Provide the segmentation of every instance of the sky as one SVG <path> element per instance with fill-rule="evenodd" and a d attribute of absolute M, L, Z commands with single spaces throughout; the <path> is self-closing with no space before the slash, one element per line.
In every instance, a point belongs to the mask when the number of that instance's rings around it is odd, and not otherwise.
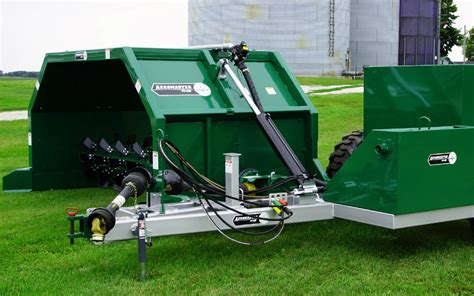
<path fill-rule="evenodd" d="M 59 52 L 86 49 L 119 47 L 123 46 L 144 47 L 187 47 L 187 16 L 188 12 L 187 0 L 114 0 L 76 0 L 62 1 L 52 0 L 46 1 L 0 0 L 0 70 L 6 71 L 25 70 L 39 71 L 45 54 L 49 52 Z"/>
<path fill-rule="evenodd" d="M 44 55 L 48 52 L 59 52 L 71 50 L 118 47 L 122 46 L 145 47 L 186 47 L 188 40 L 188 15 L 187 0 L 36 0 L 0 0 L 0 70 L 6 71 L 23 70 L 39 71 Z M 458 13 L 459 17 L 456 21 L 455 26 L 462 29 L 466 24 L 468 28 L 474 27 L 474 0 L 454 0 L 458 7 Z M 455 48 L 450 56 L 454 60 L 458 61 L 462 60 L 462 48 Z"/>
<path fill-rule="evenodd" d="M 454 0 L 454 3 L 457 5 L 458 9 L 457 15 L 460 16 L 455 20 L 454 26 L 460 29 L 464 35 L 464 26 L 466 26 L 468 30 L 474 27 L 474 0 Z M 453 61 L 462 61 L 463 57 L 462 48 L 460 47 L 455 47 L 449 56 Z"/>

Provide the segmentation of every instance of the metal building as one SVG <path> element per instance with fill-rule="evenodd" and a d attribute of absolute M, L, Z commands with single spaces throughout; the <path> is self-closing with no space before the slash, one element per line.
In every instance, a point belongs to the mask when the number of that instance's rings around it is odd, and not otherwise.
<path fill-rule="evenodd" d="M 400 0 L 351 0 L 350 48 L 351 52 L 351 70 L 358 71 L 362 70 L 365 65 L 398 65 L 399 31 L 399 16 Z"/>
<path fill-rule="evenodd" d="M 305 0 L 283 1 L 257 0 L 189 0 L 189 45 L 197 45 L 228 42 L 237 43 L 244 39 L 253 49 L 268 50 L 277 50 L 281 53 L 292 70 L 299 75 L 339 75 L 344 68 L 346 53 L 349 47 L 350 23 L 350 0 Z"/>
<path fill-rule="evenodd" d="M 438 54 L 439 38 L 438 34 L 439 4 L 440 0 L 400 0 L 400 24 L 399 59 L 399 65 L 406 65 L 435 64 Z"/>
<path fill-rule="evenodd" d="M 271 0 L 189 0 L 189 45 L 198 45 L 228 42 L 237 43 L 244 39 L 254 49 L 279 51 L 295 74 L 308 76 L 341 75 L 344 70 L 361 71 L 364 66 L 375 65 L 391 66 L 396 65 L 432 64 L 436 63 L 438 44 L 438 18 L 439 0 Z"/>
<path fill-rule="evenodd" d="M 438 53 L 438 38 L 439 0 L 351 0 L 351 27 L 350 42 L 352 70 L 360 70 L 367 65 L 412 65 L 435 64 Z"/>

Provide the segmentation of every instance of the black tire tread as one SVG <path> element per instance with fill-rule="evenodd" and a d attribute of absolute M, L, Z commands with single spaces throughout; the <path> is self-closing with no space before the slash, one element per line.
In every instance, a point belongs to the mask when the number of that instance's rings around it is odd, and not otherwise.
<path fill-rule="evenodd" d="M 363 141 L 364 137 L 364 133 L 361 131 L 354 131 L 349 134 L 344 136 L 340 142 L 334 146 L 334 150 L 329 157 L 329 164 L 326 170 L 327 175 L 332 178 L 343 165 L 345 161 L 349 158 Z"/>

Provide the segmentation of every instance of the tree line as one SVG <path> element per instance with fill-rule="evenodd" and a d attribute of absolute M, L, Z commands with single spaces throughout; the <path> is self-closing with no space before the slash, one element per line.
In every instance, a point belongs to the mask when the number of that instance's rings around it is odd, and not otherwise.
<path fill-rule="evenodd" d="M 462 46 L 465 56 L 468 61 L 474 61 L 474 28 L 470 29 L 464 37 L 459 28 L 454 27 L 454 22 L 458 17 L 457 13 L 458 9 L 453 0 L 442 0 L 441 7 L 440 33 L 441 55 L 442 57 L 446 57 L 451 51 L 454 46 Z"/>
<path fill-rule="evenodd" d="M 39 72 L 33 71 L 22 71 L 4 72 L 0 70 L 0 76 L 9 77 L 17 77 L 30 78 L 34 78 L 38 77 Z"/>

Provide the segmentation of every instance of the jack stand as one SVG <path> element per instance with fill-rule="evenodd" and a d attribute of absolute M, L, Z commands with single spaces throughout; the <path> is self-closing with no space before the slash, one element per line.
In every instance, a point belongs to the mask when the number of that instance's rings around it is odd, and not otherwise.
<path fill-rule="evenodd" d="M 78 213 L 78 209 L 76 208 L 66 208 L 66 214 L 67 214 L 69 218 L 70 228 L 69 236 L 70 240 L 70 244 L 72 245 L 74 244 L 75 234 L 75 225 L 74 218 L 77 214 Z"/>
<path fill-rule="evenodd" d="M 138 214 L 137 234 L 138 242 L 138 259 L 140 267 L 139 275 L 139 279 L 142 281 L 146 280 L 146 240 L 145 217 L 145 213 L 140 211 Z"/>

